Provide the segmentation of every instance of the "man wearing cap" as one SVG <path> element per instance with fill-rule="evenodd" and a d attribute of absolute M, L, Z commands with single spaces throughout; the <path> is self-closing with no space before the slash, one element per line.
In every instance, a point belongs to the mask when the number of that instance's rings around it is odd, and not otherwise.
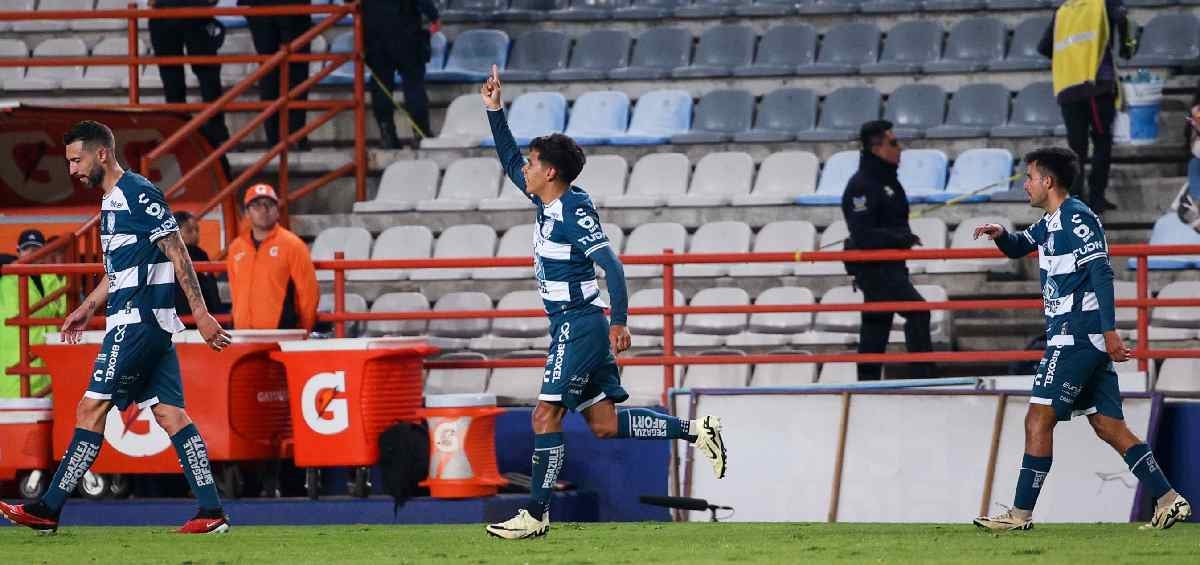
<path fill-rule="evenodd" d="M 20 326 L 3 324 L 4 320 L 18 316 L 20 312 L 19 277 L 15 275 L 0 276 L 0 374 L 20 361 Z M 45 245 L 46 239 L 41 231 L 29 228 L 20 234 L 17 244 L 18 255 L 0 254 L 0 265 L 5 265 L 33 254 Z M 64 286 L 66 280 L 59 275 L 43 274 L 29 277 L 29 305 L 36 304 L 45 296 Z M 32 314 L 33 317 L 46 318 L 63 317 L 66 313 L 66 297 L 62 296 Z M 3 374 L 0 378 L 0 398 L 11 398 L 20 396 L 20 378 Z M 31 379 L 30 393 L 38 395 L 48 391 L 50 381 L 47 375 L 33 375 Z M 30 344 L 42 344 L 46 331 L 54 331 L 54 326 L 30 326 Z M 34 365 L 41 366 L 41 359 L 34 361 Z"/>
<path fill-rule="evenodd" d="M 234 327 L 238 329 L 303 329 L 311 331 L 315 323 L 319 290 L 308 248 L 298 236 L 279 225 L 278 197 L 271 185 L 257 184 L 247 190 L 243 199 L 245 217 L 249 219 L 249 227 L 229 246 L 226 261 L 231 292 Z"/>

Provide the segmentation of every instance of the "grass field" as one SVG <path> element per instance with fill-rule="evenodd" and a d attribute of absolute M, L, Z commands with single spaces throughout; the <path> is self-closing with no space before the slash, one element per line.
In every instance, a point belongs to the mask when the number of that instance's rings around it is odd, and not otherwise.
<path fill-rule="evenodd" d="M 382 526 L 236 527 L 227 536 L 178 536 L 164 528 L 66 527 L 56 536 L 40 537 L 25 529 L 0 527 L 2 563 L 252 563 L 256 562 L 317 563 L 683 563 L 736 562 L 789 563 L 1191 563 L 1200 562 L 1200 525 L 1179 525 L 1169 531 L 1139 531 L 1136 524 L 1038 525 L 1033 531 L 1001 535 L 980 532 L 972 525 L 635 523 L 555 524 L 546 539 L 509 541 L 487 538 L 481 526 Z"/>

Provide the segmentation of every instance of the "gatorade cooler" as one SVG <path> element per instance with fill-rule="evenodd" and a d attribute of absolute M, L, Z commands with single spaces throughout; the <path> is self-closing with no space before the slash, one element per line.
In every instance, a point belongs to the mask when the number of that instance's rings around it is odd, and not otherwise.
<path fill-rule="evenodd" d="M 0 399 L 0 480 L 14 480 L 22 471 L 48 470 L 53 467 L 51 452 L 52 436 L 52 407 L 50 399 L 32 398 Z"/>
<path fill-rule="evenodd" d="M 222 353 L 212 351 L 195 330 L 175 334 L 174 341 L 179 360 L 187 412 L 205 438 L 210 460 L 215 462 L 272 460 L 280 458 L 282 441 L 291 435 L 287 390 L 284 368 L 268 356 L 279 349 L 278 343 L 304 339 L 304 330 L 231 330 L 232 342 Z M 133 404 L 122 413 L 114 408 L 108 415 L 105 426 L 105 444 L 92 469 L 98 473 L 178 473 L 178 457 L 166 432 L 157 424 L 149 407 L 142 409 Z M 65 453 L 74 429 L 76 406 L 88 385 L 105 332 L 89 330 L 78 345 L 61 343 L 57 334 L 48 334 L 46 344 L 33 347 L 34 353 L 43 359 L 52 378 L 54 427 L 54 455 Z"/>
<path fill-rule="evenodd" d="M 419 339 L 368 338 L 364 339 L 335 339 L 280 343 L 281 349 L 270 356 L 286 366 L 290 411 L 294 432 L 294 459 L 298 468 L 370 466 L 378 461 L 378 438 L 381 432 L 398 421 L 418 422 L 422 402 L 424 357 L 437 353 L 438 349 Z"/>
<path fill-rule="evenodd" d="M 426 396 L 426 408 L 419 413 L 427 420 L 430 437 L 430 463 L 428 479 L 419 484 L 430 489 L 431 496 L 438 498 L 467 498 L 496 495 L 499 487 L 508 483 L 499 475 L 495 452 L 495 417 L 505 411 L 496 407 L 496 396 L 489 394 L 448 394 Z"/>

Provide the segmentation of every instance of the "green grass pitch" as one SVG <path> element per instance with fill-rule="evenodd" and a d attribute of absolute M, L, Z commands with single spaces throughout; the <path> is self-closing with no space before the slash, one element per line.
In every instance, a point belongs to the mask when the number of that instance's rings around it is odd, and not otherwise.
<path fill-rule="evenodd" d="M 970 524 L 904 525 L 888 524 L 776 524 L 636 523 L 554 524 L 547 539 L 511 541 L 488 538 L 481 526 L 337 526 L 237 527 L 224 536 L 181 536 L 159 527 L 64 527 L 57 536 L 38 536 L 24 528 L 0 527 L 0 553 L 3 563 L 159 563 L 322 563 L 558 563 L 635 564 L 742 562 L 781 563 L 1046 563 L 1094 564 L 1200 562 L 1200 525 L 1182 524 L 1169 531 L 1139 531 L 1136 524 L 1044 524 L 1031 531 L 1000 535 L 981 532 Z"/>

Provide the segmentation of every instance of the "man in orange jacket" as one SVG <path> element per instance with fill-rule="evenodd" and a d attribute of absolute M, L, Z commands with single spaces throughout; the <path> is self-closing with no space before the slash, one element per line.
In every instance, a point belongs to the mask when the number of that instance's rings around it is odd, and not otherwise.
<path fill-rule="evenodd" d="M 315 323 L 319 294 L 319 289 L 309 251 L 304 242 L 292 232 L 278 225 L 279 214 L 278 199 L 273 188 L 265 184 L 256 184 L 247 190 L 243 199 L 245 216 L 250 219 L 250 229 L 242 233 L 229 247 L 226 260 L 231 293 L 234 327 L 238 329 L 303 329 L 311 331 Z"/>

